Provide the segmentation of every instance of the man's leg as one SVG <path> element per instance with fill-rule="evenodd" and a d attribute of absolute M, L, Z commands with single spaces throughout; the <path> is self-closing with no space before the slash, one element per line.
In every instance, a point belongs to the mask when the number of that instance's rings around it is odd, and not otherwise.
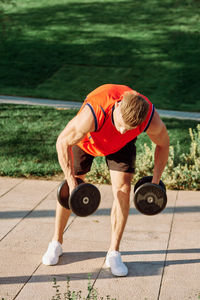
<path fill-rule="evenodd" d="M 66 226 L 71 213 L 71 211 L 67 209 L 60 205 L 60 204 L 57 200 L 56 211 L 55 225 L 54 234 L 52 240 L 58 241 L 61 245 L 63 242 L 63 236 L 64 230 Z"/>
<path fill-rule="evenodd" d="M 127 173 L 116 171 L 110 170 L 114 200 L 111 213 L 111 238 L 110 247 L 106 257 L 106 265 L 111 268 L 112 274 L 116 276 L 126 276 L 128 273 L 128 269 L 124 263 L 122 262 L 121 255 L 119 251 L 120 244 L 124 230 L 128 217 L 130 205 L 130 196 L 132 173 Z"/>
<path fill-rule="evenodd" d="M 49 244 L 48 248 L 42 259 L 43 264 L 48 265 L 54 265 L 58 263 L 59 259 L 59 258 L 62 254 L 62 250 L 63 236 L 64 231 L 71 213 L 71 210 L 67 209 L 60 205 L 60 204 L 57 200 L 56 210 L 55 225 L 54 234 L 52 240 Z M 77 176 L 83 180 L 84 180 L 85 175 L 84 175 Z"/>
<path fill-rule="evenodd" d="M 71 213 L 71 210 L 64 207 L 57 201 L 56 208 L 56 212 L 55 225 L 54 234 L 51 242 L 50 242 L 47 250 L 43 256 L 42 261 L 44 265 L 55 265 L 59 262 L 59 258 L 62 254 L 62 250 L 63 236 L 64 231 Z M 84 180 L 85 175 L 80 175 L 82 176 L 77 176 L 80 178 Z"/>
<path fill-rule="evenodd" d="M 109 251 L 110 251 L 114 250 L 119 251 L 120 242 L 122 237 L 127 220 L 129 212 L 130 204 L 130 196 L 132 173 L 127 173 L 116 171 L 110 170 L 111 180 L 112 184 L 112 188 L 114 199 L 114 200 L 111 213 L 111 241 Z"/>
<path fill-rule="evenodd" d="M 135 139 L 127 144 L 121 149 L 117 152 L 107 156 L 106 159 L 110 172 L 114 199 L 113 205 L 111 213 L 111 238 L 110 247 L 106 259 L 106 265 L 111 268 L 112 275 L 121 276 L 126 276 L 128 272 L 128 269 L 122 261 L 121 256 L 119 250 L 120 244 L 129 213 L 130 204 L 130 200 L 131 182 L 133 174 L 135 170 L 135 162 L 136 154 Z"/>
<path fill-rule="evenodd" d="M 54 234 L 52 240 L 49 244 L 48 248 L 42 259 L 43 264 L 48 265 L 54 265 L 58 263 L 59 259 L 59 258 L 62 253 L 63 234 L 69 218 L 71 213 L 71 210 L 69 210 L 60 205 L 60 204 L 57 200 L 56 211 L 55 225 Z M 92 156 L 86 153 L 77 146 L 74 146 L 72 150 L 73 150 L 74 164 L 74 169 L 75 177 L 81 178 L 83 181 L 85 178 L 86 173 L 90 170 L 92 164 L 93 158 Z"/>
<path fill-rule="evenodd" d="M 52 240 L 58 241 L 61 245 L 63 242 L 63 234 L 69 218 L 71 213 L 71 210 L 67 209 L 60 205 L 60 204 L 57 200 L 56 210 L 55 227 L 53 238 Z M 75 176 L 79 178 L 81 178 L 84 182 L 85 176 L 86 175 L 78 175 L 80 176 Z"/>

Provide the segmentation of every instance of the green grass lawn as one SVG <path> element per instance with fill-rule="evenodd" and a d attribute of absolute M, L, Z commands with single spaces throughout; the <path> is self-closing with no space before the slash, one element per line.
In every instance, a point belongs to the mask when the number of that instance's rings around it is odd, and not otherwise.
<path fill-rule="evenodd" d="M 1 132 L 0 137 L 0 175 L 7 176 L 23 176 L 27 177 L 32 176 L 48 177 L 58 174 L 62 172 L 58 163 L 56 151 L 56 141 L 59 134 L 64 128 L 70 119 L 76 114 L 77 110 L 60 110 L 50 107 L 1 104 L 0 123 Z M 189 128 L 195 129 L 197 125 L 197 122 L 193 121 L 169 119 L 163 119 L 169 131 L 171 143 L 174 146 L 176 158 L 176 164 L 178 164 L 180 160 L 180 153 L 189 153 L 190 143 Z M 138 138 L 137 144 L 138 154 L 143 153 L 144 151 L 144 143 L 150 146 L 151 144 L 146 134 L 142 133 Z M 98 158 L 100 163 L 103 158 Z"/>
<path fill-rule="evenodd" d="M 71 118 L 75 115 L 76 111 L 72 110 L 64 110 L 60 111 L 56 109 L 47 107 L 28 106 L 20 105 L 1 105 L 0 124 L 1 131 L 0 140 L 0 175 L 17 176 L 52 176 L 61 171 L 57 160 L 56 147 L 56 138 Z"/>
<path fill-rule="evenodd" d="M 105 83 L 116 83 L 129 85 L 150 98 L 157 108 L 193 111 L 200 111 L 200 103 L 199 99 L 200 91 L 199 79 L 200 49 L 200 18 L 199 14 L 200 2 L 196 0 L 160 0 L 131 1 L 125 0 L 104 0 L 100 1 L 92 0 L 42 0 L 38 1 L 28 0 L 15 0 L 16 6 L 3 4 L 4 15 L 0 14 L 0 94 L 49 98 L 68 100 L 83 101 L 86 94 L 98 86 Z"/>

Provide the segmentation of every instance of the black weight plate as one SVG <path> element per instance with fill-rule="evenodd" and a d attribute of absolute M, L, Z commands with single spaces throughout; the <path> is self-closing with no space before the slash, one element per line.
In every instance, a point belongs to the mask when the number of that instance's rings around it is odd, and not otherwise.
<path fill-rule="evenodd" d="M 69 200 L 69 188 L 66 180 L 64 180 L 60 185 L 58 188 L 57 193 L 57 198 L 60 204 L 64 207 L 68 209 L 69 209 L 68 198 Z"/>
<path fill-rule="evenodd" d="M 85 217 L 89 215 L 90 215 L 96 211 L 100 203 L 100 193 L 98 189 L 93 185 L 88 183 L 82 183 L 76 187 L 72 192 L 69 199 L 69 205 L 72 211 L 77 215 L 81 217 Z"/>
<path fill-rule="evenodd" d="M 150 183 L 145 183 L 137 189 L 135 194 L 134 201 L 136 208 L 142 213 L 146 215 L 155 215 L 161 212 L 165 207 L 167 203 L 167 198 L 166 193 L 163 188 L 159 185 L 154 184 Z"/>
<path fill-rule="evenodd" d="M 58 188 L 57 193 L 57 198 L 60 204 L 64 207 L 68 209 L 69 209 L 69 205 L 68 201 L 69 197 L 69 187 L 66 180 L 64 180 L 60 185 Z M 80 184 L 84 182 L 81 178 L 76 178 L 78 184 Z"/>
<path fill-rule="evenodd" d="M 134 194 L 138 188 L 139 187 L 145 183 L 151 183 L 153 176 L 146 176 L 137 181 L 137 183 L 135 185 L 134 190 Z M 166 192 L 166 188 L 165 185 L 162 180 L 160 180 L 159 184 Z"/>

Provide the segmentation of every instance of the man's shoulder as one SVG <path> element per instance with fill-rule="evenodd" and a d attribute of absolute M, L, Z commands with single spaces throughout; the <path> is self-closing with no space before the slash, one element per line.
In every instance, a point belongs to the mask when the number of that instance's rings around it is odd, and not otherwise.
<path fill-rule="evenodd" d="M 118 96 L 122 94 L 124 92 L 129 90 L 133 90 L 131 88 L 125 85 L 113 84 L 105 84 L 103 85 L 102 85 L 93 90 L 92 92 L 87 95 L 87 98 L 94 97 L 99 97 L 97 96 L 101 97 L 110 95 L 114 95 Z"/>
<path fill-rule="evenodd" d="M 160 118 L 159 114 L 158 113 L 155 108 L 155 111 L 150 124 L 146 132 L 147 132 L 147 134 L 151 135 L 155 135 L 159 134 L 165 125 L 164 124 Z"/>

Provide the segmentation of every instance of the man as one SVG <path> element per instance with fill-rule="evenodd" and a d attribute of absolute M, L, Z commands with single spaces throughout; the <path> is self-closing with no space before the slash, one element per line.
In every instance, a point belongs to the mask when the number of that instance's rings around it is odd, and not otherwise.
<path fill-rule="evenodd" d="M 84 179 L 87 172 L 89 172 L 94 156 L 105 156 L 110 173 L 114 200 L 111 213 L 111 237 L 110 246 L 106 258 L 106 265 L 111 268 L 112 274 L 116 276 L 125 276 L 129 273 L 126 266 L 122 261 L 119 249 L 120 243 L 129 213 L 129 202 L 132 178 L 135 168 L 135 163 L 136 151 L 135 142 L 138 135 L 145 131 L 151 140 L 156 144 L 155 153 L 155 159 L 152 183 L 159 184 L 160 178 L 168 160 L 169 148 L 169 138 L 166 128 L 149 99 L 126 86 L 110 84 L 106 84 L 99 87 L 89 94 L 83 104 L 79 112 L 67 125 L 58 137 L 57 144 L 58 159 L 69 186 L 70 194 L 77 185 L 76 176 Z M 43 263 L 47 265 L 53 265 L 57 263 L 62 252 L 63 233 L 71 211 L 66 209 L 57 202 L 55 226 L 55 230 L 53 238 L 49 245 L 47 252 L 43 255 Z"/>

